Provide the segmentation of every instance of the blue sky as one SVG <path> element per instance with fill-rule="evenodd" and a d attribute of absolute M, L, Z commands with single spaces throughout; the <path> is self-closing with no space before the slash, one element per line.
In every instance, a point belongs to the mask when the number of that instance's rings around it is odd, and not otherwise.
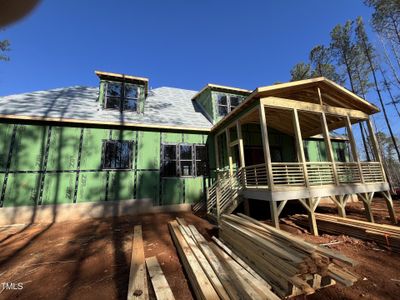
<path fill-rule="evenodd" d="M 261 86 L 290 80 L 289 71 L 295 63 L 307 59 L 310 48 L 319 43 L 329 43 L 329 33 L 334 26 L 361 15 L 368 22 L 372 10 L 362 4 L 362 0 L 308 1 L 280 0 L 219 1 L 204 0 L 200 1 L 177 0 L 163 1 L 105 1 L 101 0 L 71 1 L 47 1 L 41 3 L 31 15 L 0 32 L 0 39 L 6 38 L 11 41 L 10 62 L 0 62 L 0 96 L 31 91 L 76 85 L 96 86 L 98 82 L 93 70 L 107 71 L 149 77 L 151 87 L 168 86 L 198 90 L 208 82 L 251 89 Z"/>

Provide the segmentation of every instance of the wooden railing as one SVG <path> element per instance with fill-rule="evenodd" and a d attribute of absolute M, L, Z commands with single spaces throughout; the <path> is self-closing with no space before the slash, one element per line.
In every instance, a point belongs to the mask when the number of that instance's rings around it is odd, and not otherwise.
<path fill-rule="evenodd" d="M 335 182 L 333 168 L 332 163 L 328 162 L 307 162 L 306 164 L 307 168 L 309 184 L 312 186 L 317 185 L 325 185 L 334 184 Z"/>
<path fill-rule="evenodd" d="M 241 180 L 242 176 L 242 171 L 240 170 L 232 176 L 229 175 L 229 173 L 220 173 L 218 177 L 219 178 L 212 186 L 208 188 L 207 195 L 207 212 L 217 217 L 217 218 L 228 209 L 234 205 L 239 203 L 238 198 L 240 189 L 242 188 Z"/>
<path fill-rule="evenodd" d="M 301 186 L 305 185 L 304 173 L 303 168 L 303 164 L 294 162 L 293 163 L 287 162 L 289 163 L 272 163 L 273 184 L 278 185 L 290 185 Z"/>
<path fill-rule="evenodd" d="M 371 182 L 381 182 L 385 181 L 380 163 L 378 162 L 361 162 L 361 167 L 363 175 L 364 182 L 368 183 Z"/>
<path fill-rule="evenodd" d="M 338 176 L 338 180 L 340 184 L 347 183 L 361 183 L 362 181 L 359 166 L 357 162 L 348 162 L 344 163 L 340 162 L 336 164 L 336 168 Z"/>
<path fill-rule="evenodd" d="M 335 162 L 337 174 L 339 184 L 362 183 L 363 177 L 364 183 L 379 182 L 383 182 L 384 178 L 381 167 L 379 162 L 363 162 L 359 165 L 355 162 Z M 288 162 L 286 163 L 272 163 L 272 172 L 274 185 L 283 186 L 281 185 L 294 186 L 306 186 L 303 165 L 303 164 L 295 162 Z M 335 184 L 335 177 L 332 162 L 307 162 L 306 164 L 309 186 L 328 185 Z M 267 173 L 265 164 L 256 164 L 258 165 L 247 166 L 241 169 L 241 183 L 247 187 L 268 187 Z M 360 165 L 362 171 L 362 178 L 360 173 Z"/>

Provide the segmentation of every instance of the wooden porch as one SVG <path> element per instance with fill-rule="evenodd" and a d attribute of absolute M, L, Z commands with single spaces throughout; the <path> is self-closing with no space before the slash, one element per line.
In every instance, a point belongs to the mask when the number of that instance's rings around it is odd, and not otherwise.
<path fill-rule="evenodd" d="M 228 116 L 225 121 L 215 128 L 215 143 L 217 168 L 221 170 L 222 154 L 221 149 L 225 150 L 228 158 L 228 167 L 225 175 L 220 177 L 208 193 L 208 206 L 210 214 L 214 214 L 217 220 L 222 213 L 230 213 L 242 200 L 248 205 L 247 198 L 269 201 L 273 224 L 279 228 L 279 215 L 288 200 L 299 200 L 308 211 L 311 229 L 314 234 L 318 234 L 314 213 L 322 197 L 329 197 L 337 205 L 339 216 L 345 216 L 345 207 L 350 195 L 357 194 L 364 205 L 368 220 L 373 221 L 370 206 L 374 193 L 380 192 L 385 198 L 392 221 L 396 222 L 391 196 L 373 126 L 368 115 L 372 113 L 371 104 L 342 88 L 326 86 L 320 82 L 292 87 L 258 89 L 251 98 L 242 103 L 242 111 L 236 113 L 236 117 Z M 281 161 L 277 162 L 272 160 L 269 130 L 277 130 L 293 138 L 295 151 L 293 161 Z M 249 165 L 246 164 L 245 145 L 246 136 L 242 128 L 248 124 L 260 125 L 263 162 Z M 361 122 L 367 125 L 369 138 L 374 152 L 374 161 L 361 161 L 353 132 L 353 126 Z M 306 159 L 303 140 L 317 135 L 322 135 L 326 151 L 326 161 L 310 161 Z M 336 160 L 330 131 L 345 127 L 349 146 L 349 159 L 345 161 Z M 253 99 L 252 105 L 245 103 Z"/>

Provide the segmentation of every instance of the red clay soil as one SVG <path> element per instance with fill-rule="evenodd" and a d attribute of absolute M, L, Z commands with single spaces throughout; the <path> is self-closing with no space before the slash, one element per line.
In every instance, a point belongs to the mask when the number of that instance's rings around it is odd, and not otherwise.
<path fill-rule="evenodd" d="M 44 299 L 126 299 L 129 276 L 133 230 L 134 225 L 142 224 L 145 250 L 145 257 L 156 256 L 177 299 L 193 299 L 190 289 L 169 233 L 167 223 L 178 216 L 183 217 L 198 228 L 208 239 L 213 228 L 208 222 L 189 213 L 169 214 L 161 213 L 132 217 L 108 218 L 77 222 L 67 222 L 45 225 L 32 225 L 28 227 L 0 227 L 0 299 L 27 299 L 31 300 Z M 2 282 L 15 283 L 23 283 L 23 290 L 13 290 L 3 289 Z"/>
<path fill-rule="evenodd" d="M 216 233 L 214 227 L 206 221 L 189 213 L 177 214 L 151 214 L 135 217 L 112 218 L 38 225 L 5 227 L 0 228 L 0 299 L 126 299 L 129 274 L 133 229 L 134 225 L 142 224 L 146 258 L 156 255 L 177 300 L 178 299 L 193 299 L 189 285 L 169 233 L 167 223 L 178 216 L 183 217 L 190 223 L 194 224 L 207 239 Z M 321 237 L 314 237 L 293 227 L 282 224 L 283 229 L 298 234 L 313 243 L 340 242 L 329 246 L 360 262 L 357 266 L 349 269 L 360 276 L 360 280 L 352 287 L 335 286 L 320 290 L 316 294 L 308 296 L 307 299 L 400 299 L 400 254 L 394 254 L 371 243 L 343 236 L 322 235 Z M 3 290 L 2 282 L 23 283 L 23 290 Z M 386 220 L 387 213 L 381 209 L 382 204 L 377 201 L 373 211 L 378 219 Z M 362 205 L 352 204 L 348 211 L 356 217 L 362 218 Z M 322 211 L 333 211 L 333 207 L 325 206 Z M 395 206 L 400 217 L 400 206 L 397 201 Z M 151 293 L 153 300 L 155 294 Z"/>

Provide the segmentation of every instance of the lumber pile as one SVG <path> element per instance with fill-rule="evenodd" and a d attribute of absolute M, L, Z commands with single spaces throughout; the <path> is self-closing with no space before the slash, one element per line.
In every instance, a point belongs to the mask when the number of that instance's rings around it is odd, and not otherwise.
<path fill-rule="evenodd" d="M 197 230 L 193 225 L 189 225 L 182 219 L 178 219 L 169 223 L 170 232 L 183 266 L 188 276 L 191 285 L 197 299 L 267 299 L 276 300 L 280 298 L 271 291 L 271 286 L 244 261 L 238 256 L 221 241 L 214 237 L 214 242 L 208 242 Z"/>
<path fill-rule="evenodd" d="M 315 216 L 317 221 L 317 225 L 320 230 L 327 233 L 339 235 L 343 234 L 365 240 L 376 242 L 378 245 L 386 247 L 396 252 L 400 252 L 400 227 L 383 224 L 379 224 L 335 216 L 316 213 Z M 307 226 L 308 218 L 304 215 L 295 215 L 290 218 L 299 225 Z"/>
<path fill-rule="evenodd" d="M 260 276 L 271 285 L 273 291 L 282 298 L 305 294 L 312 294 L 318 289 L 332 285 L 338 282 L 346 286 L 351 286 L 358 278 L 347 270 L 343 265 L 355 265 L 354 261 L 347 257 L 329 249 L 308 243 L 298 237 L 255 220 L 245 215 L 225 215 L 221 217 L 219 237 L 233 252 Z"/>

